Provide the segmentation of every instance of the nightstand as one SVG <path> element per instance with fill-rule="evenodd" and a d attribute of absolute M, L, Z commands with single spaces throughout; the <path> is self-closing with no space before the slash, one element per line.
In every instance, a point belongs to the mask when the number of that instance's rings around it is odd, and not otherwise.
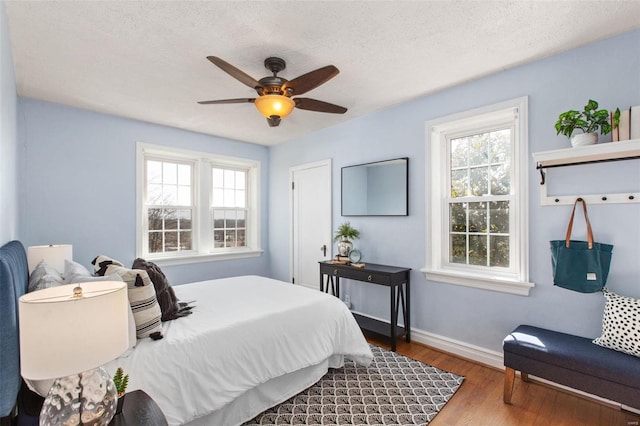
<path fill-rule="evenodd" d="M 166 419 L 160 408 L 152 398 L 142 390 L 136 390 L 126 394 L 122 412 L 123 413 L 115 415 L 108 426 L 168 426 Z"/>

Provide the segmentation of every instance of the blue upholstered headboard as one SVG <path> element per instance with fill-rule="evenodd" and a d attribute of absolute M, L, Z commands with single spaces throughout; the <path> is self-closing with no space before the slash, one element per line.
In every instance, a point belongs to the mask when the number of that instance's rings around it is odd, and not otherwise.
<path fill-rule="evenodd" d="M 17 398 L 21 383 L 19 349 L 18 314 L 18 298 L 26 292 L 28 284 L 28 272 L 27 259 L 24 247 L 20 241 L 11 241 L 0 248 L 0 418 L 10 415 L 16 403 Z"/>

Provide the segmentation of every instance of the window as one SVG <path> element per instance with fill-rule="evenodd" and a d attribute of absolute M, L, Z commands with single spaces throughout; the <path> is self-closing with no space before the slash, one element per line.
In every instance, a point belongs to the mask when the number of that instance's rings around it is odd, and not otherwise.
<path fill-rule="evenodd" d="M 258 178 L 260 165 L 255 161 L 226 157 L 215 156 L 211 154 L 180 150 L 138 143 L 138 187 L 137 256 L 169 264 L 253 256 L 260 255 L 259 234 Z"/>
<path fill-rule="evenodd" d="M 428 247 L 427 267 L 422 270 L 429 280 L 526 295 L 534 284 L 528 283 L 527 144 L 527 98 L 521 98 L 484 108 L 431 121 L 427 125 L 427 151 L 430 157 L 427 184 L 429 190 L 427 211 Z"/>
<path fill-rule="evenodd" d="M 245 237 L 247 209 L 246 204 L 246 170 L 236 170 L 214 167 L 212 170 L 212 180 L 213 190 L 212 207 L 214 242 L 214 248 L 237 247 L 244 247 L 246 244 Z"/>

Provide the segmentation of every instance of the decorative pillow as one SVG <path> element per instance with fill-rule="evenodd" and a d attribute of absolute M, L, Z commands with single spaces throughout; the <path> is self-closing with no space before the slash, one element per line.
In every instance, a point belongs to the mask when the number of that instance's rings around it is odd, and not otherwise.
<path fill-rule="evenodd" d="M 602 332 L 601 336 L 593 340 L 595 344 L 632 355 L 640 357 L 640 300 L 631 297 L 621 296 L 606 289 L 603 290 L 606 301 L 603 318 Z"/>
<path fill-rule="evenodd" d="M 153 340 L 162 339 L 161 310 L 156 298 L 155 288 L 146 271 L 125 268 L 121 263 L 109 258 L 105 256 L 99 256 L 92 261 L 98 275 L 104 275 L 117 274 L 127 283 L 129 300 L 135 321 L 137 338 L 151 337 Z"/>
<path fill-rule="evenodd" d="M 155 263 L 147 261 L 138 257 L 132 264 L 132 269 L 138 269 L 145 270 L 148 274 L 155 288 L 156 296 L 162 312 L 162 321 L 167 321 L 175 319 L 179 317 L 178 313 L 180 308 L 177 298 L 165 275 Z"/>
<path fill-rule="evenodd" d="M 106 268 L 110 265 L 125 266 L 120 262 L 103 255 L 99 255 L 91 262 L 94 266 L 95 274 L 102 276 L 105 274 Z"/>
<path fill-rule="evenodd" d="M 61 273 L 52 266 L 43 260 L 36 267 L 30 275 L 28 286 L 28 292 L 30 292 L 43 289 L 60 285 L 64 283 L 64 281 Z"/>

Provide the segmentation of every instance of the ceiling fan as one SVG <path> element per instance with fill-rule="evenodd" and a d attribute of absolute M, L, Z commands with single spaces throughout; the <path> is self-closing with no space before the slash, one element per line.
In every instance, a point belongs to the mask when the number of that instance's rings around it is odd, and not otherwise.
<path fill-rule="evenodd" d="M 263 65 L 274 74 L 257 80 L 225 61 L 215 56 L 208 56 L 207 59 L 224 71 L 242 83 L 256 90 L 258 98 L 246 98 L 202 101 L 197 103 L 202 104 L 254 103 L 259 111 L 267 118 L 270 127 L 277 127 L 281 120 L 291 113 L 294 107 L 305 110 L 328 113 L 344 114 L 348 108 L 309 98 L 291 98 L 295 96 L 303 94 L 318 87 L 337 75 L 339 71 L 335 66 L 329 65 L 302 75 L 292 80 L 287 80 L 276 75 L 286 68 L 286 63 L 282 58 L 272 57 L 266 58 Z"/>

